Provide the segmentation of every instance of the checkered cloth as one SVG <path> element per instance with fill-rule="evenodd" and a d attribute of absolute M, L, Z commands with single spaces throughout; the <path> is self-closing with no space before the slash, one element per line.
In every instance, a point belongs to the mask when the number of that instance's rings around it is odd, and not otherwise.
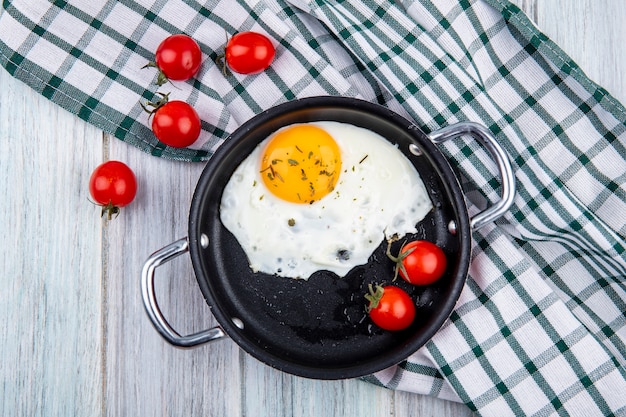
<path fill-rule="evenodd" d="M 626 114 L 622 105 L 587 77 L 576 64 L 532 24 L 518 8 L 505 0 L 310 0 L 115 0 L 5 0 L 0 23 L 0 60 L 8 72 L 64 108 L 122 140 L 156 156 L 193 161 L 205 160 L 240 124 L 265 109 L 285 101 L 313 95 L 355 96 L 385 105 L 430 131 L 464 119 L 487 125 L 511 156 L 519 190 L 512 210 L 501 219 L 475 232 L 469 279 L 451 319 L 427 345 L 399 365 L 365 379 L 384 386 L 463 402 L 480 415 L 626 415 L 626 155 Z M 166 85 L 172 97 L 194 104 L 204 123 L 199 141 L 183 151 L 166 147 L 154 139 L 139 103 L 155 99 L 155 69 L 141 69 L 166 35 L 185 32 L 199 41 L 206 60 L 196 79 Z M 499 184 L 493 179 L 496 169 L 485 151 L 471 141 L 459 140 L 443 145 L 443 152 L 464 176 L 472 213 L 498 198 Z M 255 76 L 225 75 L 215 62 L 222 53 L 227 34 L 251 29 L 269 35 L 277 49 L 277 58 L 269 70 Z"/>

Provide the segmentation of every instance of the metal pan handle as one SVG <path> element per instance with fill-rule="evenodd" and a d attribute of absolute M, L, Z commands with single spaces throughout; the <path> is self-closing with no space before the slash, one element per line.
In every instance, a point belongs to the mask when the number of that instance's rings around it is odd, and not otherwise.
<path fill-rule="evenodd" d="M 187 238 L 183 238 L 153 253 L 147 260 L 143 268 L 141 286 L 143 302 L 148 316 L 156 329 L 166 341 L 175 346 L 184 348 L 193 347 L 205 343 L 224 338 L 226 335 L 222 328 L 218 326 L 200 332 L 185 336 L 182 336 L 173 329 L 164 317 L 158 305 L 154 289 L 154 279 L 155 269 L 165 263 L 188 251 L 189 245 Z"/>
<path fill-rule="evenodd" d="M 509 158 L 505 150 L 502 148 L 493 135 L 487 128 L 479 124 L 472 122 L 461 122 L 441 129 L 431 133 L 428 136 L 433 143 L 439 144 L 456 137 L 464 135 L 469 135 L 473 137 L 487 149 L 498 166 L 502 191 L 500 200 L 483 211 L 475 215 L 470 221 L 470 226 L 474 231 L 489 223 L 494 221 L 508 211 L 514 200 L 516 186 L 515 179 Z"/>

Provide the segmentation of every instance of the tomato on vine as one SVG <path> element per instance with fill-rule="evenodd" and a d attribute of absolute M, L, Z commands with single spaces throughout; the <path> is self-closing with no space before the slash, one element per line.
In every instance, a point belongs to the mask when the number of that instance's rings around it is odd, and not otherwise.
<path fill-rule="evenodd" d="M 90 194 L 96 203 L 102 206 L 102 217 L 106 214 L 109 220 L 114 216 L 119 214 L 120 208 L 125 206 L 132 202 L 136 196 L 137 186 L 136 178 L 134 173 L 125 163 L 118 161 L 110 160 L 99 165 L 93 172 L 90 178 L 89 185 Z"/>
<path fill-rule="evenodd" d="M 159 71 L 156 83 L 159 86 L 164 85 L 169 80 L 183 81 L 192 78 L 199 71 L 202 61 L 202 52 L 197 42 L 187 35 L 181 34 L 177 34 L 166 37 L 159 45 L 155 53 L 155 62 L 149 62 L 145 67 L 156 67 Z"/>
<path fill-rule="evenodd" d="M 248 31 L 235 34 L 228 41 L 225 48 L 225 59 L 228 66 L 232 71 L 243 74 L 257 74 L 268 68 L 273 61 L 275 56 L 275 48 L 267 36 L 262 34 Z"/>
<path fill-rule="evenodd" d="M 155 136 L 163 143 L 171 147 L 180 148 L 186 147 L 194 143 L 198 138 L 201 132 L 201 121 L 199 115 L 192 106 L 185 102 L 177 100 L 169 101 L 169 93 L 165 94 L 157 92 L 160 97 L 157 101 L 147 103 L 145 106 L 141 104 L 142 108 L 149 113 L 152 118 L 151 128 Z M 152 107 L 151 110 L 146 107 Z"/>
<path fill-rule="evenodd" d="M 415 304 L 408 294 L 402 289 L 396 286 L 390 285 L 384 287 L 379 285 L 374 288 L 370 283 L 369 288 L 369 293 L 364 296 L 369 302 L 367 309 L 369 316 L 376 325 L 385 330 L 396 331 L 405 329 L 411 325 L 415 319 L 416 311 Z"/>
<path fill-rule="evenodd" d="M 442 249 L 434 243 L 424 240 L 416 240 L 403 245 L 397 257 L 391 255 L 390 250 L 391 242 L 387 250 L 387 256 L 396 263 L 396 277 L 398 273 L 407 282 L 414 285 L 428 285 L 433 283 L 442 277 L 447 267 L 447 261 L 446 256 Z"/>

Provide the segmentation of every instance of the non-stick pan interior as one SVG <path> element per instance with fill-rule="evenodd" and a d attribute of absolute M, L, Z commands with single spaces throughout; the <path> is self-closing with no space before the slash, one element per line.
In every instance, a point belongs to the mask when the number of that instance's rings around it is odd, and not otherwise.
<path fill-rule="evenodd" d="M 246 351 L 269 365 L 293 374 L 320 379 L 335 379 L 362 376 L 385 368 L 403 360 L 429 340 L 449 316 L 464 284 L 470 257 L 470 235 L 465 204 L 458 182 L 442 155 L 420 130 L 404 119 L 384 108 L 354 99 L 320 97 L 290 102 L 257 116 L 237 130 L 209 161 L 198 183 L 191 210 L 189 235 L 191 255 L 199 286 L 217 319 L 232 339 Z M 234 170 L 259 142 L 281 127 L 292 123 L 328 120 L 350 123 L 375 131 L 399 147 L 415 165 L 429 193 L 434 209 L 419 225 L 417 234 L 406 238 L 427 239 L 444 248 L 449 265 L 445 276 L 435 284 L 425 287 L 412 286 L 399 279 L 394 283 L 409 292 L 417 303 L 417 318 L 409 329 L 398 332 L 385 331 L 372 324 L 365 311 L 368 284 L 389 284 L 393 277 L 393 264 L 385 255 L 386 241 L 381 243 L 366 265 L 356 267 L 343 279 L 327 271 L 320 271 L 305 281 L 251 272 L 245 254 L 232 234 L 223 227 L 219 217 L 219 210 L 222 191 Z M 448 226 L 451 220 L 457 224 L 457 233 L 450 233 Z M 421 155 L 409 151 L 409 146 L 417 144 Z M 393 249 L 398 252 L 402 239 Z"/>

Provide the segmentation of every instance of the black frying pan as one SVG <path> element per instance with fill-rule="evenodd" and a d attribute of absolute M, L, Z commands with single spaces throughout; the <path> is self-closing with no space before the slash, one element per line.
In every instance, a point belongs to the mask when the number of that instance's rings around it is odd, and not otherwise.
<path fill-rule="evenodd" d="M 254 357 L 276 368 L 292 374 L 319 379 L 339 379 L 366 375 L 398 363 L 424 345 L 438 330 L 450 315 L 464 285 L 470 261 L 471 231 L 501 216 L 510 206 L 514 193 L 514 182 L 508 158 L 486 129 L 473 123 L 458 124 L 428 135 L 406 119 L 381 106 L 352 98 L 330 97 L 315 97 L 285 103 L 262 113 L 242 125 L 218 150 L 208 163 L 197 184 L 189 216 L 189 236 L 158 251 L 149 258 L 143 270 L 142 290 L 147 312 L 155 326 L 167 341 L 179 347 L 189 347 L 228 336 Z M 372 324 L 365 311 L 368 284 L 388 284 L 393 279 L 393 263 L 384 255 L 388 243 L 383 241 L 365 265 L 354 268 L 347 276 L 340 278 L 328 271 L 317 272 L 306 281 L 251 272 L 245 255 L 235 238 L 220 222 L 219 209 L 222 191 L 235 169 L 260 141 L 285 125 L 324 120 L 349 123 L 374 131 L 398 146 L 420 173 L 433 204 L 433 209 L 418 226 L 418 232 L 394 244 L 392 252 L 396 253 L 405 239 L 426 239 L 442 247 L 447 257 L 448 267 L 444 277 L 434 284 L 424 287 L 412 286 L 399 279 L 394 283 L 408 291 L 417 305 L 417 318 L 408 329 L 397 332 L 385 331 Z M 189 336 L 181 336 L 171 328 L 159 310 L 154 294 L 155 267 L 188 250 L 190 255 L 199 286 L 220 326 Z M 498 163 L 502 182 L 502 200 L 470 220 L 461 188 L 453 171 L 435 144 L 463 134 L 470 134 L 483 142 Z"/>

